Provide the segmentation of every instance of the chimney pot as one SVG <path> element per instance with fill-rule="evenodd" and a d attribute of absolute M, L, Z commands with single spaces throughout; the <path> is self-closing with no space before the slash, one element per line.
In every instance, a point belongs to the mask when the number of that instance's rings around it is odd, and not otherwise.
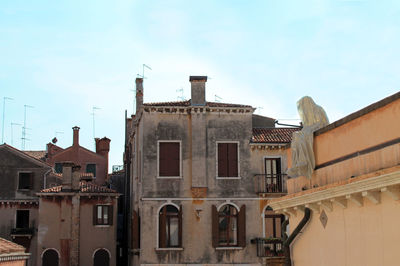
<path fill-rule="evenodd" d="M 205 85 L 206 81 L 207 83 L 207 76 L 190 76 L 189 80 L 191 83 L 191 105 L 199 106 L 203 106 L 206 104 Z"/>
<path fill-rule="evenodd" d="M 79 129 L 81 129 L 77 126 L 75 126 L 71 129 L 73 129 L 73 146 L 79 146 Z"/>

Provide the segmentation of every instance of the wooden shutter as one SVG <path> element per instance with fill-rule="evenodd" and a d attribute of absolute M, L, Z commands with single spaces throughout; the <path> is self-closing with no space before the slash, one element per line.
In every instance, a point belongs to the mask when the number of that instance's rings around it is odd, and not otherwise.
<path fill-rule="evenodd" d="M 159 248 L 165 248 L 166 246 L 166 209 L 167 209 L 165 205 L 160 212 L 159 217 Z"/>
<path fill-rule="evenodd" d="M 167 170 L 168 164 L 167 159 L 168 157 L 166 145 L 168 143 L 159 143 L 159 176 L 167 176 Z"/>
<path fill-rule="evenodd" d="M 215 205 L 212 205 L 212 246 L 215 248 L 219 246 L 219 220 L 218 213 L 217 209 Z"/>
<path fill-rule="evenodd" d="M 109 225 L 113 225 L 113 205 L 109 205 L 108 208 L 108 220 L 109 218 L 108 223 Z"/>
<path fill-rule="evenodd" d="M 159 143 L 159 175 L 162 176 L 180 176 L 180 143 L 176 142 L 171 142 L 169 143 L 165 142 L 166 143 L 162 142 L 163 143 Z"/>
<path fill-rule="evenodd" d="M 180 205 L 180 208 L 178 214 L 178 229 L 179 231 L 178 230 L 179 243 L 179 247 L 183 247 L 182 242 L 182 205 Z"/>
<path fill-rule="evenodd" d="M 228 164 L 228 175 L 226 176 L 233 177 L 238 177 L 238 147 L 237 143 L 229 143 L 227 144 L 228 150 L 227 148 Z"/>
<path fill-rule="evenodd" d="M 218 176 L 221 177 L 227 177 L 228 175 L 228 155 L 227 157 L 228 151 L 228 147 L 227 143 L 218 143 Z"/>
<path fill-rule="evenodd" d="M 133 211 L 132 224 L 132 245 L 133 249 L 138 249 L 139 247 L 139 217 L 136 211 Z"/>
<path fill-rule="evenodd" d="M 97 205 L 94 205 L 93 208 L 93 225 L 97 225 Z"/>
<path fill-rule="evenodd" d="M 238 217 L 238 246 L 243 247 L 247 246 L 246 245 L 246 206 L 244 205 L 241 206 L 240 211 Z"/>

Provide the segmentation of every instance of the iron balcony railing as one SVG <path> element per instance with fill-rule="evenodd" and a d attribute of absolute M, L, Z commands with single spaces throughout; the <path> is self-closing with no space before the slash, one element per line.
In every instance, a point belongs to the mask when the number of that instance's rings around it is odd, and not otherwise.
<path fill-rule="evenodd" d="M 17 236 L 20 235 L 33 235 L 34 233 L 34 228 L 12 228 L 11 231 L 11 235 Z"/>
<path fill-rule="evenodd" d="M 286 174 L 256 174 L 255 176 L 254 174 L 255 182 L 255 187 L 256 193 L 283 193 L 285 192 L 283 188 L 283 178 Z"/>
<path fill-rule="evenodd" d="M 262 238 L 256 238 L 251 240 L 251 243 L 256 244 L 257 248 L 257 256 L 260 257 L 280 257 L 284 256 L 283 247 L 283 243 L 282 239 L 278 238 L 272 238 L 268 239 Z"/>

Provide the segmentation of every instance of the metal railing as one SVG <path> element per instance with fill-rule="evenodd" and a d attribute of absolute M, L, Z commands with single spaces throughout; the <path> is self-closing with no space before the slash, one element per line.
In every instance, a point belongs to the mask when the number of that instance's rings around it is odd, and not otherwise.
<path fill-rule="evenodd" d="M 285 192 L 283 189 L 283 176 L 285 176 L 285 174 L 256 174 L 255 176 L 254 174 L 255 181 L 255 185 L 256 193 L 281 193 Z"/>
<path fill-rule="evenodd" d="M 34 228 L 12 228 L 11 231 L 11 235 L 33 235 L 34 231 Z"/>
<path fill-rule="evenodd" d="M 251 244 L 252 243 L 257 245 L 257 256 L 260 257 L 280 257 L 284 256 L 283 249 L 283 243 L 282 239 L 278 238 L 264 239 L 266 238 L 256 238 L 251 240 Z"/>

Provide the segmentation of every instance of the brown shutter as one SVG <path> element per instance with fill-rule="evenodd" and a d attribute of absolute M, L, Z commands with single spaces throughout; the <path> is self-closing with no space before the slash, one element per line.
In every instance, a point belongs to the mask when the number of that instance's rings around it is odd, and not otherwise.
<path fill-rule="evenodd" d="M 160 176 L 179 176 L 180 174 L 180 143 L 174 142 L 170 142 L 172 143 L 160 143 L 159 158 L 159 172 Z"/>
<path fill-rule="evenodd" d="M 238 177 L 238 150 L 237 143 L 229 143 L 227 144 L 228 148 L 228 152 L 227 150 L 228 158 L 228 175 L 226 176 L 233 177 Z"/>
<path fill-rule="evenodd" d="M 165 248 L 166 246 L 166 206 L 164 206 L 161 210 L 159 216 L 159 248 Z"/>
<path fill-rule="evenodd" d="M 243 247 L 247 246 L 246 245 L 246 206 L 244 205 L 241 206 L 240 211 L 238 217 L 238 246 Z"/>
<path fill-rule="evenodd" d="M 168 166 L 167 157 L 168 159 L 167 149 L 165 145 L 166 143 L 159 143 L 159 176 L 167 176 L 166 169 L 167 171 L 167 164 Z"/>
<path fill-rule="evenodd" d="M 109 219 L 108 223 L 109 225 L 113 225 L 113 205 L 109 205 L 108 208 L 108 219 Z"/>
<path fill-rule="evenodd" d="M 97 225 L 97 205 L 94 205 L 93 208 L 93 225 Z"/>
<path fill-rule="evenodd" d="M 180 207 L 178 215 L 178 223 L 179 229 L 178 227 L 179 232 L 178 230 L 179 243 L 179 247 L 183 247 L 182 240 L 182 228 L 183 230 L 182 225 L 182 205 L 180 205 Z"/>
<path fill-rule="evenodd" d="M 218 143 L 218 176 L 221 177 L 227 177 L 228 175 L 228 160 L 227 156 L 228 152 L 228 148 L 227 143 Z"/>
<path fill-rule="evenodd" d="M 138 249 L 139 247 L 139 217 L 136 211 L 133 211 L 132 224 L 132 237 L 133 249 Z"/>
<path fill-rule="evenodd" d="M 212 205 L 212 246 L 215 248 L 219 246 L 219 228 L 218 213 L 217 209 L 215 205 Z"/>

